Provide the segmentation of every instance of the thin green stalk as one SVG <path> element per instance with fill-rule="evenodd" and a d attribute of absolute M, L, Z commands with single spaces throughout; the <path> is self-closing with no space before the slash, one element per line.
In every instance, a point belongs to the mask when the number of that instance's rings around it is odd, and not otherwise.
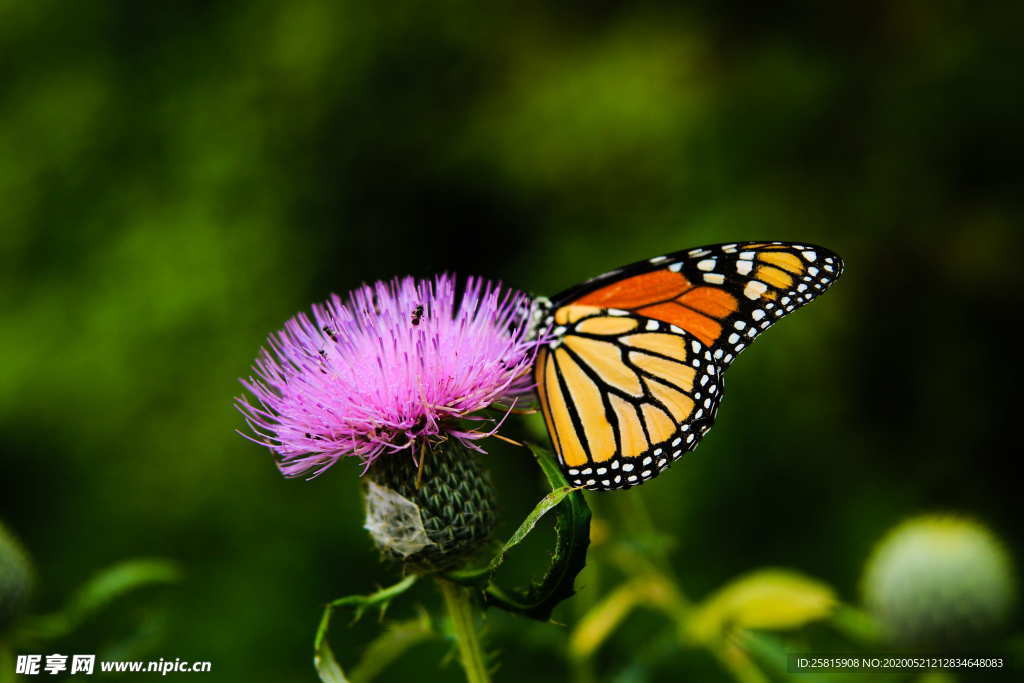
<path fill-rule="evenodd" d="M 600 594 L 601 578 L 601 572 L 602 568 L 600 564 L 591 562 L 588 568 L 588 576 L 587 587 L 578 593 L 572 603 L 573 612 L 577 623 L 584 618 L 597 603 L 597 598 Z M 597 683 L 598 679 L 592 657 L 571 657 L 570 662 L 572 683 Z M 590 504 L 593 510 L 593 503 Z"/>
<path fill-rule="evenodd" d="M 744 652 L 733 645 L 727 643 L 716 647 L 711 647 L 711 651 L 718 659 L 726 670 L 740 683 L 767 683 L 770 681 L 759 668 Z"/>
<path fill-rule="evenodd" d="M 485 656 L 474 624 L 474 612 L 468 589 L 439 577 L 437 583 L 443 596 L 458 646 L 460 658 L 468 683 L 489 683 L 490 679 Z"/>
<path fill-rule="evenodd" d="M 693 605 L 682 588 L 666 551 L 662 548 L 657 547 L 649 554 L 632 553 L 630 564 L 646 565 L 646 569 L 661 576 L 671 589 L 670 607 L 674 610 L 676 618 L 684 621 Z M 642 494 L 638 492 L 636 495 L 620 496 L 616 498 L 620 520 L 634 538 L 643 538 L 654 539 L 659 535 L 652 516 L 648 509 Z M 636 568 L 631 566 L 628 573 L 635 574 Z"/>

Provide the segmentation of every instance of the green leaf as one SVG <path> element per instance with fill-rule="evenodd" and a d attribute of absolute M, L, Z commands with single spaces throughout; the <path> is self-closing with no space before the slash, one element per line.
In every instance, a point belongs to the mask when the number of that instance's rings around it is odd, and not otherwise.
<path fill-rule="evenodd" d="M 718 591 L 697 608 L 690 619 L 689 632 L 697 641 L 708 642 L 717 639 L 731 627 L 761 629 L 787 629 L 799 627 L 809 622 L 829 616 L 838 604 L 833 590 L 824 583 L 792 571 L 777 569 L 762 569 L 738 578 Z"/>
<path fill-rule="evenodd" d="M 757 662 L 773 673 L 780 677 L 789 678 L 800 678 L 788 673 L 788 651 L 781 641 L 767 634 L 751 631 L 743 631 L 736 634 L 736 644 Z"/>
<path fill-rule="evenodd" d="M 568 484 L 553 457 L 546 449 L 531 445 L 529 447 L 542 469 L 552 490 L 531 513 L 488 568 L 492 572 L 500 563 L 505 551 L 517 544 L 534 528 L 537 522 L 548 510 L 555 509 L 556 548 L 547 572 L 540 581 L 523 590 L 506 590 L 490 582 L 484 590 L 485 604 L 547 622 L 556 605 L 575 594 L 574 581 L 585 565 L 589 542 L 591 513 L 582 494 Z"/>
<path fill-rule="evenodd" d="M 351 595 L 334 600 L 326 605 L 316 632 L 314 642 L 314 665 L 323 683 L 349 683 L 335 657 L 327 639 L 331 618 L 335 609 L 339 607 L 351 607 L 355 612 L 355 618 L 359 619 L 366 609 L 376 606 L 384 610 L 392 599 L 407 591 L 418 579 L 418 575 L 409 575 L 399 582 L 369 595 Z"/>
<path fill-rule="evenodd" d="M 335 657 L 326 638 L 322 638 L 319 642 L 316 650 L 314 654 L 314 664 L 320 679 L 324 683 L 349 683 Z"/>
<path fill-rule="evenodd" d="M 372 606 L 380 606 L 385 607 L 391 600 L 405 592 L 419 579 L 418 575 L 411 574 L 395 584 L 379 590 L 369 595 L 352 595 L 336 599 L 328 604 L 327 609 L 332 610 L 338 607 L 351 607 L 356 610 L 357 618 L 368 608 Z"/>
<path fill-rule="evenodd" d="M 678 623 L 685 618 L 689 608 L 673 581 L 656 571 L 641 568 L 632 573 L 633 578 L 621 584 L 588 610 L 578 621 L 569 638 L 569 655 L 580 660 L 592 657 L 594 653 L 624 621 L 635 608 L 642 607 L 657 609 Z"/>
<path fill-rule="evenodd" d="M 582 660 L 591 656 L 608 638 L 635 608 L 649 600 L 646 577 L 640 579 L 624 583 L 606 596 L 583 616 L 572 631 L 569 641 L 569 653 L 571 657 Z"/>
<path fill-rule="evenodd" d="M 28 619 L 18 635 L 30 640 L 59 638 L 71 632 L 85 620 L 122 596 L 146 586 L 178 582 L 181 576 L 178 566 L 168 560 L 147 558 L 123 561 L 101 571 L 80 588 L 65 607 L 58 613 Z"/>
<path fill-rule="evenodd" d="M 372 641 L 363 651 L 360 661 L 351 671 L 350 680 L 354 683 L 368 683 L 411 648 L 433 638 L 437 635 L 432 628 L 428 616 L 424 613 L 418 618 L 389 624 L 385 632 Z"/>
<path fill-rule="evenodd" d="M 154 559 L 135 559 L 121 562 L 100 572 L 79 589 L 70 606 L 68 611 L 80 620 L 96 612 L 127 593 L 147 585 L 172 583 L 178 581 L 182 575 L 176 565 L 166 560 Z"/>
<path fill-rule="evenodd" d="M 874 616 L 857 607 L 843 604 L 838 606 L 829 618 L 833 627 L 855 642 L 871 646 L 877 646 L 883 639 L 884 634 L 882 628 Z"/>
<path fill-rule="evenodd" d="M 568 495 L 574 491 L 570 486 L 563 486 L 550 492 L 539 502 L 508 541 L 504 544 L 488 565 L 489 570 L 494 571 L 502 562 L 507 551 L 524 540 L 527 535 L 531 532 L 541 518 L 550 510 L 561 502 Z"/>

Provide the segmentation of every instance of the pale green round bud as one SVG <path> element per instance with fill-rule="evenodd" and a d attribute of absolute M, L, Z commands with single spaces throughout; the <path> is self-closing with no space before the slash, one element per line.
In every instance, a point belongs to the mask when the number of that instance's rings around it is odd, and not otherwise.
<path fill-rule="evenodd" d="M 907 520 L 887 533 L 874 549 L 866 565 L 862 585 L 866 605 L 879 621 L 885 633 L 894 643 L 908 646 L 942 648 L 961 646 L 969 647 L 980 639 L 998 634 L 1008 620 L 1015 601 L 1016 585 L 1011 559 L 1000 540 L 980 523 L 952 515 L 924 515 Z"/>
<path fill-rule="evenodd" d="M 452 568 L 488 540 L 495 525 L 495 493 L 489 477 L 472 454 L 456 439 L 448 439 L 435 448 L 426 450 L 422 468 L 406 453 L 381 456 L 369 469 L 365 485 L 366 527 L 378 548 L 388 557 L 400 560 L 418 572 Z"/>
<path fill-rule="evenodd" d="M 27 602 L 32 589 L 33 573 L 28 555 L 14 536 L 0 522 L 0 635 L 6 630 L 22 612 Z"/>

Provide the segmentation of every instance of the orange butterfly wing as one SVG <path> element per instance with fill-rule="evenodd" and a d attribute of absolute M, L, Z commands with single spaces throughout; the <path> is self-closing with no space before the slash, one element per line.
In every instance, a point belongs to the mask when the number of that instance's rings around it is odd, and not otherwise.
<path fill-rule="evenodd" d="M 712 346 L 722 334 L 721 320 L 737 310 L 738 302 L 735 296 L 719 288 L 693 285 L 683 274 L 665 269 L 628 277 L 591 292 L 572 302 L 575 305 L 593 306 L 631 311 L 641 316 L 675 325 L 690 332 L 708 346 Z"/>
<path fill-rule="evenodd" d="M 629 488 L 657 475 L 687 451 L 693 450 L 713 423 L 721 396 L 722 374 L 735 357 L 770 325 L 825 292 L 844 270 L 842 260 L 829 250 L 810 245 L 748 242 L 701 247 L 640 262 L 606 274 L 556 296 L 544 322 L 552 341 L 539 353 L 534 372 L 541 407 L 561 465 L 571 483 L 596 491 Z"/>

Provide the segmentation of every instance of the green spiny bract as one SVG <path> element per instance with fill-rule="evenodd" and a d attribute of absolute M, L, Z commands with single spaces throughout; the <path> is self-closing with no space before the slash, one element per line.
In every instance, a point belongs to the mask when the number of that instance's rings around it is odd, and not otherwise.
<path fill-rule="evenodd" d="M 489 477 L 472 454 L 458 440 L 448 439 L 435 448 L 424 450 L 422 468 L 405 453 L 382 457 L 369 468 L 366 486 L 367 528 L 381 552 L 419 572 L 452 568 L 488 540 L 495 525 L 495 494 Z"/>

